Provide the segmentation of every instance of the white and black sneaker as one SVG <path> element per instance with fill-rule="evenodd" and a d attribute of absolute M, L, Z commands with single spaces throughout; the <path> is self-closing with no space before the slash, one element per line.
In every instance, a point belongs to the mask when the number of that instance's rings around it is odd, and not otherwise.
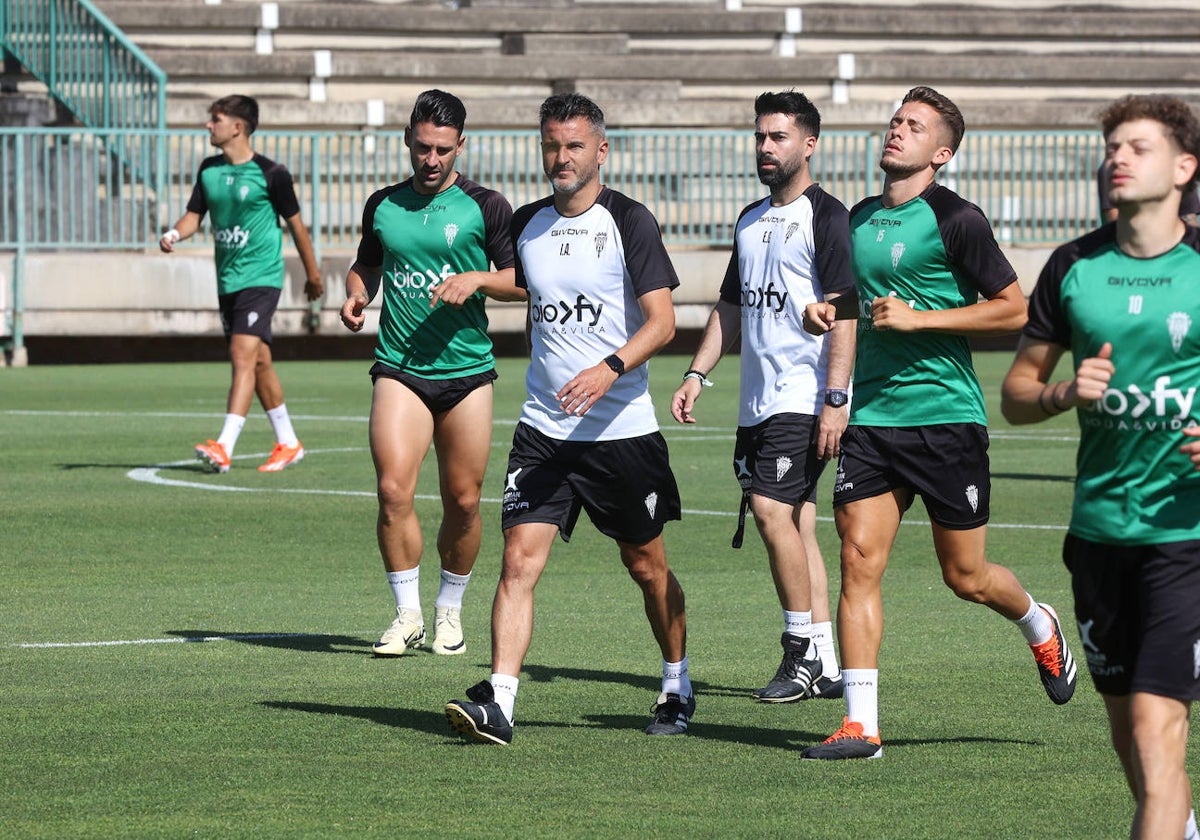
<path fill-rule="evenodd" d="M 803 699 L 841 699 L 844 695 L 844 684 L 842 675 L 840 673 L 835 677 L 831 678 L 822 676 L 815 680 L 806 694 Z"/>
<path fill-rule="evenodd" d="M 768 685 L 752 692 L 752 697 L 761 702 L 772 703 L 784 703 L 796 701 L 809 696 L 811 688 L 822 675 L 823 665 L 815 650 L 815 646 L 809 638 L 786 632 L 781 635 L 781 644 L 783 648 L 783 657 L 775 675 Z"/>
<path fill-rule="evenodd" d="M 653 719 L 651 723 L 644 731 L 649 735 L 676 735 L 685 733 L 696 706 L 694 695 L 685 698 L 675 693 L 661 693 L 652 709 Z"/>
<path fill-rule="evenodd" d="M 453 700 L 446 704 L 445 713 L 447 720 L 452 728 L 469 739 L 488 744 L 507 745 L 511 743 L 513 732 L 512 726 L 495 700 L 493 687 L 489 681 L 482 681 L 466 690 L 468 701 Z"/>

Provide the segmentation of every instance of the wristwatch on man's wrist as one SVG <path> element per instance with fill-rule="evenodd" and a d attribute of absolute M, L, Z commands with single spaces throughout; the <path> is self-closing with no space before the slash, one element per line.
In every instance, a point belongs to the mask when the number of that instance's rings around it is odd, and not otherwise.
<path fill-rule="evenodd" d="M 824 404 L 831 407 L 838 408 L 845 406 L 848 402 L 848 393 L 847 389 L 830 388 L 825 390 Z"/>

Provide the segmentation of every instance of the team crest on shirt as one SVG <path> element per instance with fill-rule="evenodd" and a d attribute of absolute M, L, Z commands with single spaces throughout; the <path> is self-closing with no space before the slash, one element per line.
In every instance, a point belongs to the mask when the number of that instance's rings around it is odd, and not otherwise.
<path fill-rule="evenodd" d="M 785 234 L 785 244 L 789 241 L 791 237 L 799 228 L 799 222 L 792 222 L 787 228 Z"/>
<path fill-rule="evenodd" d="M 781 456 L 776 459 L 776 482 L 781 481 L 790 470 L 793 464 L 792 459 L 786 456 Z"/>
<path fill-rule="evenodd" d="M 242 185 L 238 191 L 239 199 L 243 201 L 245 200 L 249 192 L 250 188 L 248 185 Z"/>
<path fill-rule="evenodd" d="M 897 268 L 905 250 L 905 246 L 903 242 L 897 242 L 891 246 L 891 261 L 893 269 Z"/>
<path fill-rule="evenodd" d="M 645 498 L 644 502 L 646 509 L 651 519 L 655 519 L 658 497 L 657 493 L 652 492 Z"/>
<path fill-rule="evenodd" d="M 1188 333 L 1192 324 L 1190 316 L 1186 312 L 1178 311 L 1170 314 L 1167 319 L 1167 326 L 1173 349 L 1176 354 L 1180 352 L 1182 344 Z"/>
<path fill-rule="evenodd" d="M 452 247 L 455 239 L 459 230 L 456 224 L 451 223 L 444 226 L 444 233 L 447 244 L 448 247 Z"/>
<path fill-rule="evenodd" d="M 967 500 L 971 507 L 973 512 L 978 512 L 979 493 L 978 488 L 974 485 L 970 485 L 966 487 L 965 493 Z"/>
<path fill-rule="evenodd" d="M 594 238 L 594 245 L 597 256 L 599 259 L 606 247 L 606 245 L 608 236 L 606 232 L 598 232 Z"/>

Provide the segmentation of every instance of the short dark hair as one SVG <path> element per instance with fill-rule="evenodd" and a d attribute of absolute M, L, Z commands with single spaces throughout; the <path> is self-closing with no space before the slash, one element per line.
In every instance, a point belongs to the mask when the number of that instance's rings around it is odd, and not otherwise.
<path fill-rule="evenodd" d="M 958 107 L 947 97 L 927 86 L 918 86 L 909 90 L 903 99 L 902 103 L 916 102 L 928 105 L 938 113 L 950 134 L 948 145 L 952 152 L 956 152 L 965 133 L 965 121 Z"/>
<path fill-rule="evenodd" d="M 1099 117 L 1105 139 L 1121 124 L 1140 119 L 1152 120 L 1161 124 L 1169 138 L 1185 153 L 1194 156 L 1200 161 L 1200 124 L 1194 111 L 1179 97 L 1164 94 L 1130 95 L 1118 99 L 1103 110 Z M 1194 185 L 1200 172 L 1200 165 L 1189 184 Z"/>
<path fill-rule="evenodd" d="M 465 127 L 466 111 L 464 104 L 457 96 L 441 90 L 431 88 L 418 95 L 410 116 L 409 129 L 414 128 L 417 124 L 428 122 L 440 127 L 453 127 L 461 135 Z"/>
<path fill-rule="evenodd" d="M 548 121 L 564 122 L 577 118 L 583 118 L 588 122 L 596 134 L 604 136 L 606 128 L 603 110 L 593 100 L 579 93 L 564 93 L 550 96 L 541 104 L 539 126 L 544 127 Z"/>
<path fill-rule="evenodd" d="M 806 131 L 813 137 L 819 137 L 820 129 L 820 115 L 815 105 L 802 93 L 792 90 L 780 92 L 764 92 L 755 99 L 755 118 L 770 114 L 783 114 L 791 117 L 798 127 Z"/>
<path fill-rule="evenodd" d="M 247 134 L 252 134 L 257 128 L 259 113 L 258 104 L 254 98 L 238 94 L 232 94 L 218 99 L 212 103 L 209 110 L 211 115 L 223 114 L 227 116 L 242 120 L 247 126 Z"/>

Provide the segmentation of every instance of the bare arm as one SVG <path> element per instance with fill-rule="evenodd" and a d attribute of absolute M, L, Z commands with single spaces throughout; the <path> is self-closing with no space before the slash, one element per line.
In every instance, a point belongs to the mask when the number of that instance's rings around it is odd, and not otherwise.
<path fill-rule="evenodd" d="M 673 339 L 675 332 L 675 317 L 670 288 L 660 288 L 643 294 L 638 300 L 645 319 L 643 324 L 615 354 L 623 363 L 626 370 L 630 370 L 644 363 Z M 582 415 L 611 388 L 619 375 L 601 360 L 594 365 L 581 371 L 561 388 L 556 395 L 564 412 Z"/>
<path fill-rule="evenodd" d="M 826 388 L 831 389 L 848 389 L 852 374 L 856 349 L 857 320 L 835 319 L 826 340 L 829 351 Z M 840 453 L 840 439 L 848 423 L 850 405 L 835 408 L 825 404 L 820 411 L 817 446 L 817 455 L 822 458 L 836 458 Z M 838 301 L 847 295 L 835 295 L 827 298 L 827 303 L 835 312 L 846 307 L 838 307 Z M 823 400 L 824 395 L 820 394 L 817 399 Z"/>
<path fill-rule="evenodd" d="M 382 266 L 367 267 L 356 261 L 349 270 L 345 281 L 346 299 L 341 309 L 340 316 L 344 325 L 354 333 L 361 330 L 365 322 L 364 310 L 378 290 L 382 274 Z"/>
<path fill-rule="evenodd" d="M 1014 360 L 1002 384 L 1001 410 L 1004 417 L 1015 425 L 1038 422 L 1102 398 L 1115 369 L 1111 360 L 1112 345 L 1105 342 L 1096 356 L 1084 359 L 1072 379 L 1050 383 L 1050 379 L 1059 360 L 1066 351 L 1059 345 L 1022 337 Z"/>
<path fill-rule="evenodd" d="M 740 306 L 724 301 L 718 301 L 711 312 L 698 348 L 689 366 L 689 370 L 695 370 L 707 376 L 715 367 L 722 356 L 737 338 L 740 332 Z M 695 423 L 696 419 L 692 413 L 696 401 L 702 391 L 703 383 L 694 377 L 685 378 L 673 396 L 671 404 L 671 413 L 675 420 L 682 423 Z"/>
<path fill-rule="evenodd" d="M 309 301 L 319 300 L 324 294 L 323 280 L 309 233 L 299 212 L 284 220 L 288 226 L 305 270 L 306 275 L 305 294 Z"/>
<path fill-rule="evenodd" d="M 164 233 L 159 242 L 160 249 L 165 253 L 171 253 L 176 243 L 192 236 L 200 228 L 201 216 L 195 212 L 187 211 L 175 224 L 171 229 Z"/>
<path fill-rule="evenodd" d="M 932 332 L 979 336 L 1002 335 L 1020 330 L 1027 320 L 1027 303 L 1018 283 L 1015 281 L 991 298 L 963 307 L 939 310 L 915 310 L 898 297 L 879 297 L 870 302 L 874 329 L 904 332 Z"/>
<path fill-rule="evenodd" d="M 476 291 L 481 291 L 490 298 L 503 301 L 521 301 L 527 298 L 525 290 L 515 286 L 515 269 L 511 267 L 495 271 L 472 271 L 453 275 L 432 288 L 430 306 L 434 308 L 439 302 L 460 308 Z"/>

